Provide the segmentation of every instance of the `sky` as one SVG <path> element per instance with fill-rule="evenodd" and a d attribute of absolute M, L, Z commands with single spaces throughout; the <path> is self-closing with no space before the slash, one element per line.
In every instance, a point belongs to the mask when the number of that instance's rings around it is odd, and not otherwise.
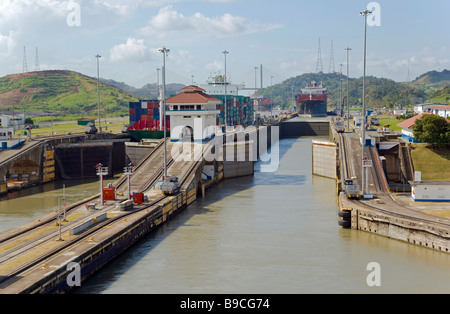
<path fill-rule="evenodd" d="M 28 71 L 36 70 L 36 47 L 40 70 L 70 70 L 97 77 L 97 54 L 101 55 L 99 62 L 100 77 L 125 83 L 138 88 L 158 81 L 158 68 L 162 68 L 163 56 L 159 49 L 165 47 L 170 50 L 166 57 L 166 83 L 203 84 L 214 74 L 224 74 L 226 61 L 227 73 L 232 83 L 243 83 L 248 87 L 260 86 L 261 64 L 263 71 L 263 88 L 305 73 L 316 72 L 320 38 L 320 47 L 323 73 L 333 71 L 347 73 L 347 53 L 344 49 L 349 46 L 349 77 L 363 76 L 364 18 L 359 13 L 367 8 L 374 12 L 367 19 L 366 74 L 401 81 L 411 80 L 428 71 L 450 69 L 450 0 L 380 0 L 375 2 L 358 0 L 163 0 L 0 0 L 0 76 L 24 72 L 24 47 Z"/>

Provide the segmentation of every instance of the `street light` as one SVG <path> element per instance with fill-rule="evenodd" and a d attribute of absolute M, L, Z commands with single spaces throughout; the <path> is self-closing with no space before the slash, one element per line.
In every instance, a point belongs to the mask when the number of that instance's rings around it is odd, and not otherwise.
<path fill-rule="evenodd" d="M 256 96 L 257 86 L 257 73 L 258 67 L 254 67 L 255 71 L 255 94 Z"/>
<path fill-rule="evenodd" d="M 364 42 L 363 75 L 363 98 L 362 102 L 363 106 L 362 114 L 363 112 L 362 129 L 362 181 L 361 179 L 362 187 L 362 192 L 364 196 L 367 194 L 365 183 L 365 165 L 366 167 L 365 158 L 366 160 L 365 151 L 366 142 L 365 135 L 365 83 L 366 61 L 366 42 L 367 20 L 367 16 L 373 12 L 366 10 L 365 9 L 362 13 L 361 11 L 359 15 L 364 16 Z"/>
<path fill-rule="evenodd" d="M 225 50 L 222 53 L 224 54 L 225 60 L 225 69 L 224 86 L 225 87 L 224 90 L 225 93 L 224 98 L 224 110 L 225 126 L 227 126 L 228 125 L 227 120 L 227 83 L 227 74 L 226 61 L 226 57 L 229 52 Z"/>
<path fill-rule="evenodd" d="M 161 88 L 159 80 L 159 71 L 162 69 L 158 68 L 157 69 L 157 82 L 159 97 L 158 95 L 159 105 L 159 109 L 160 121 L 159 130 L 161 131 L 163 127 L 163 126 L 162 122 L 161 117 L 163 117 L 163 107 L 161 93 Z"/>
<path fill-rule="evenodd" d="M 342 117 L 342 112 L 343 104 L 342 97 L 343 99 L 342 84 L 342 69 L 343 63 L 339 64 L 340 70 L 339 81 L 340 79 L 340 91 L 339 108 L 339 112 L 338 116 Z"/>
<path fill-rule="evenodd" d="M 101 58 L 101 56 L 97 54 L 95 57 L 97 58 L 97 71 L 98 89 L 98 121 L 98 128 L 100 132 L 101 130 L 100 123 L 101 125 L 100 118 L 100 101 L 99 84 L 99 58 Z"/>
<path fill-rule="evenodd" d="M 349 129 L 350 128 L 349 123 L 349 51 L 352 49 L 348 47 L 345 49 L 344 49 L 347 53 L 347 95 L 346 99 L 347 105 L 347 129 Z"/>
<path fill-rule="evenodd" d="M 167 157 L 166 138 L 166 102 L 165 81 L 165 59 L 166 55 L 170 52 L 170 50 L 164 47 L 158 50 L 163 54 L 162 80 L 162 96 L 163 114 L 162 119 L 163 117 L 164 129 L 164 176 L 163 180 L 166 181 L 167 179 L 167 170 L 166 161 Z"/>

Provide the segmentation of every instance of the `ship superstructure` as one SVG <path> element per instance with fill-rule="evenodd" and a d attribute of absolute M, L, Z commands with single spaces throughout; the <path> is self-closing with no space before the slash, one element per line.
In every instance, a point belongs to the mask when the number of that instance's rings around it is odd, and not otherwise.
<path fill-rule="evenodd" d="M 323 117 L 327 116 L 327 89 L 322 86 L 322 83 L 318 86 L 316 82 L 312 81 L 310 85 L 305 87 L 301 89 L 301 93 L 296 96 L 296 101 L 299 115 L 311 117 Z"/>

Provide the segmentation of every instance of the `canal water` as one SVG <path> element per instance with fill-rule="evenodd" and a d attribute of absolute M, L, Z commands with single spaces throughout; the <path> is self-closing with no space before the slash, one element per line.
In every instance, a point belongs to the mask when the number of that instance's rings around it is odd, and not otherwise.
<path fill-rule="evenodd" d="M 334 180 L 312 175 L 311 138 L 280 140 L 280 164 L 276 172 L 266 172 L 256 171 L 254 176 L 227 180 L 219 184 L 203 198 L 199 199 L 160 228 L 143 239 L 81 286 L 75 293 L 86 294 L 98 293 L 111 294 L 174 294 L 213 294 L 217 293 L 230 294 L 264 293 L 283 294 L 324 293 L 450 293 L 450 255 L 364 232 L 344 229 L 338 226 L 336 184 Z M 32 195 L 0 200 L 1 229 L 26 221 L 57 206 L 57 198 L 61 190 L 58 188 Z M 65 188 L 79 198 L 89 195 L 98 185 L 98 181 Z M 379 286 L 368 285 L 368 279 L 379 279 Z M 366 268 L 373 262 L 377 263 L 377 268 Z"/>

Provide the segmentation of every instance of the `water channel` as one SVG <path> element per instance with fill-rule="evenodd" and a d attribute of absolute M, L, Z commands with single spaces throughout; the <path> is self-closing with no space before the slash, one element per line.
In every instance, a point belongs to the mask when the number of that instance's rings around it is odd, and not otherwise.
<path fill-rule="evenodd" d="M 309 293 L 450 293 L 450 255 L 364 232 L 340 228 L 337 223 L 337 207 L 336 185 L 334 180 L 311 175 L 311 138 L 280 140 L 280 164 L 277 172 L 255 172 L 254 176 L 228 180 L 220 183 L 203 198 L 199 199 L 160 228 L 147 236 L 81 286 L 75 293 L 85 294 L 98 293 L 110 294 L 153 293 L 169 294 L 254 293 L 294 294 Z M 0 229 L 3 230 L 38 217 L 58 207 L 58 198 L 62 192 L 61 183 L 55 183 L 2 198 L 0 202 Z M 68 202 L 78 200 L 88 196 L 99 186 L 97 180 L 87 183 L 73 182 L 65 185 Z M 366 279 L 371 273 L 366 267 L 371 261 L 380 265 L 380 286 L 368 286 Z"/>

